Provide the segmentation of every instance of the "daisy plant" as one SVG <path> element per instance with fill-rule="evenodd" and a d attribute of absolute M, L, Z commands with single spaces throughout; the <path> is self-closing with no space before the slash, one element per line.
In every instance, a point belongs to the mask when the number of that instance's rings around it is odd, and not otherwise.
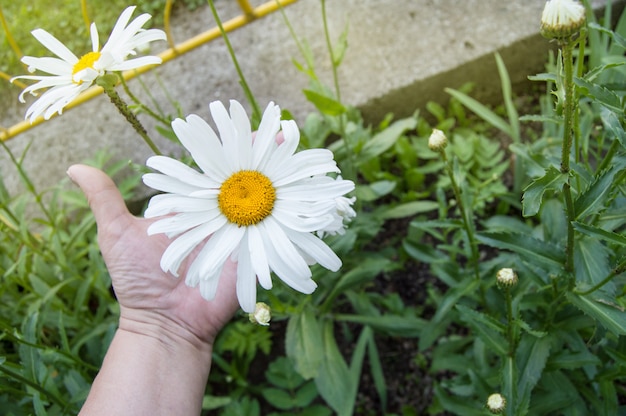
<path fill-rule="evenodd" d="M 92 23 L 90 27 L 92 50 L 79 58 L 62 43 L 50 33 L 42 29 L 32 30 L 32 35 L 56 57 L 40 57 L 24 56 L 21 61 L 28 66 L 29 72 L 41 71 L 49 75 L 25 75 L 14 77 L 11 81 L 20 79 L 38 81 L 23 90 L 19 97 L 20 102 L 25 103 L 24 95 L 28 93 L 37 96 L 40 90 L 46 90 L 28 109 L 24 117 L 32 122 L 41 115 L 47 120 L 55 114 L 61 114 L 64 108 L 81 93 L 96 83 L 102 86 L 120 110 L 137 130 L 139 126 L 134 116 L 122 102 L 113 89 L 106 86 L 117 83 L 106 79 L 107 74 L 139 68 L 148 65 L 160 64 L 163 60 L 156 56 L 146 56 L 136 57 L 138 49 L 144 49 L 153 41 L 166 39 L 165 33 L 158 29 L 142 29 L 151 16 L 147 14 L 142 14 L 130 22 L 132 15 L 136 7 L 130 6 L 124 10 L 118 19 L 106 43 L 101 47 L 96 23 Z M 151 144 L 148 137 L 149 145 L 158 153 L 157 149 Z M 146 139 L 145 129 L 140 134 Z M 101 78 L 106 82 L 98 82 Z"/>
<path fill-rule="evenodd" d="M 344 222 L 355 214 L 351 207 L 354 199 L 343 196 L 354 189 L 354 182 L 341 178 L 331 150 L 325 149 L 312 149 L 296 152 L 300 138 L 298 127 L 293 120 L 281 120 L 280 108 L 271 102 L 264 112 L 257 132 L 253 135 L 249 118 L 240 103 L 231 100 L 229 112 L 220 101 L 211 103 L 210 110 L 220 136 L 200 117 L 194 115 L 172 121 L 173 131 L 199 167 L 200 172 L 172 158 L 157 155 L 148 159 L 147 166 L 162 173 L 147 173 L 143 178 L 145 184 L 164 193 L 152 197 L 144 216 L 150 218 L 161 217 L 148 228 L 149 235 L 163 233 L 173 239 L 161 258 L 161 268 L 177 277 L 184 260 L 189 259 L 186 268 L 186 285 L 198 288 L 206 300 L 214 299 L 223 265 L 229 260 L 237 262 L 237 295 L 242 309 L 249 313 L 255 311 L 257 278 L 263 288 L 272 289 L 271 271 L 292 288 L 306 294 L 312 293 L 316 287 L 309 266 L 316 263 L 332 271 L 338 270 L 342 263 L 330 247 L 318 237 L 323 233 L 335 234 L 343 232 Z"/>

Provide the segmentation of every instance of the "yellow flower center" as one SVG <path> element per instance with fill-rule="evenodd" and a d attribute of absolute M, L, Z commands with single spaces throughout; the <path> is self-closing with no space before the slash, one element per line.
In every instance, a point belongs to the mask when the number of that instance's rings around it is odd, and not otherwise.
<path fill-rule="evenodd" d="M 276 193 L 271 180 L 261 173 L 256 171 L 243 170 L 234 174 L 222 183 L 218 197 L 218 204 L 221 211 L 231 223 L 241 226 L 255 225 L 271 214 L 276 198 Z"/>
<path fill-rule="evenodd" d="M 95 63 L 101 56 L 101 52 L 89 52 L 81 57 L 78 62 L 74 65 L 72 73 L 73 76 L 79 72 L 87 68 L 94 68 Z M 79 84 L 83 81 L 79 80 L 74 82 Z"/>

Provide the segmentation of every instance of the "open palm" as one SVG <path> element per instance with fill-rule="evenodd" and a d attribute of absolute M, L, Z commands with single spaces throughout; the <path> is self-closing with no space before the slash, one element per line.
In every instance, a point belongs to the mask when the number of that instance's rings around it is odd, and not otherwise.
<path fill-rule="evenodd" d="M 212 301 L 206 301 L 201 297 L 198 289 L 188 287 L 184 281 L 185 271 L 183 266 L 181 277 L 177 278 L 162 271 L 159 264 L 161 257 L 171 240 L 162 235 L 148 236 L 146 229 L 154 221 L 135 217 L 129 213 L 119 192 L 112 180 L 100 170 L 82 165 L 73 165 L 68 171 L 69 176 L 84 192 L 94 213 L 98 227 L 98 240 L 121 309 L 120 326 L 126 320 L 142 323 L 159 325 L 177 332 L 187 332 L 202 341 L 212 342 L 217 333 L 239 307 L 235 291 L 236 269 L 235 264 L 227 263 L 221 276 L 216 298 Z"/>

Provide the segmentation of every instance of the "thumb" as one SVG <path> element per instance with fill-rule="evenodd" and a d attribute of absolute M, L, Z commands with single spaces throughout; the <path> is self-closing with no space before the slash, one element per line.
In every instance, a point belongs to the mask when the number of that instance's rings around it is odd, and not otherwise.
<path fill-rule="evenodd" d="M 120 193 L 116 186 L 109 176 L 102 171 L 96 168 L 80 164 L 71 166 L 68 170 L 67 173 L 71 180 L 80 187 L 86 197 L 95 217 L 99 228 L 104 229 L 123 229 L 131 215 L 128 210 Z"/>

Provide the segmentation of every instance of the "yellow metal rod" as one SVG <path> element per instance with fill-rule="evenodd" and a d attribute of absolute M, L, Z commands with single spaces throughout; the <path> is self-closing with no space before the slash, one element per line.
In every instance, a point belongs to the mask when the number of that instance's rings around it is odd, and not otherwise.
<path fill-rule="evenodd" d="M 162 52 L 158 55 L 164 63 L 173 59 L 221 36 L 219 28 L 215 27 Z M 27 120 L 22 121 L 10 127 L 0 131 L 0 140 L 6 141 L 46 121 L 40 116 L 31 123 Z M 253 13 L 256 18 L 260 18 L 272 13 L 282 7 L 289 5 L 298 0 L 280 0 L 280 5 L 275 1 L 270 1 L 263 4 L 254 9 Z M 64 111 L 71 109 L 81 104 L 94 98 L 102 93 L 102 87 L 94 86 L 84 92 L 64 108 Z M 243 14 L 223 23 L 224 31 L 229 32 L 235 30 L 247 24 L 253 19 Z M 154 68 L 157 65 L 149 65 L 136 69 L 123 72 L 124 80 L 129 80 Z"/>

